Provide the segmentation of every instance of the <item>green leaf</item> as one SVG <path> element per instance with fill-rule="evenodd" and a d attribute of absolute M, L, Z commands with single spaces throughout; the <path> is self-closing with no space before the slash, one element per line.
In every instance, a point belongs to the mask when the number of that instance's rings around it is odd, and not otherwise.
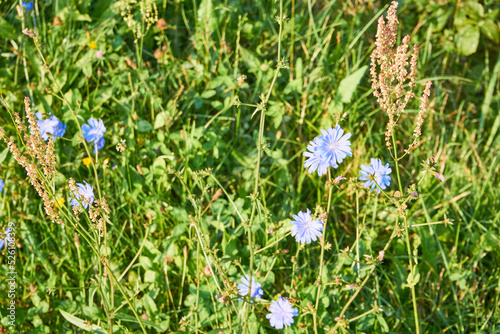
<path fill-rule="evenodd" d="M 143 302 L 145 307 L 148 312 L 149 315 L 156 315 L 158 311 L 157 307 L 154 301 L 149 295 L 145 295 L 143 298 Z"/>
<path fill-rule="evenodd" d="M 364 317 L 357 323 L 356 328 L 360 331 L 367 331 L 373 327 L 375 323 L 375 316 L 370 314 Z"/>
<path fill-rule="evenodd" d="M 202 98 L 207 99 L 216 95 L 216 91 L 214 90 L 210 90 L 203 92 L 201 95 Z"/>
<path fill-rule="evenodd" d="M 479 3 L 470 1 L 463 4 L 461 10 L 463 10 L 467 16 L 474 20 L 478 20 L 484 16 L 484 10 L 483 6 Z"/>
<path fill-rule="evenodd" d="M 126 314 L 121 313 L 117 313 L 114 317 L 123 321 L 128 322 L 138 323 L 137 319 L 134 316 Z M 150 326 L 158 330 L 162 330 L 162 328 L 158 325 L 151 321 L 147 320 L 142 320 L 142 323 L 147 326 Z"/>
<path fill-rule="evenodd" d="M 198 20 L 201 27 L 205 27 L 205 24 L 209 29 L 209 31 L 214 31 L 216 28 L 217 23 L 216 19 L 214 15 L 212 0 L 202 0 L 200 4 L 200 6 L 198 10 Z"/>
<path fill-rule="evenodd" d="M 460 29 L 456 35 L 456 41 L 458 52 L 462 55 L 467 56 L 472 54 L 476 52 L 479 42 L 480 34 L 480 30 L 478 26 L 466 25 Z"/>
<path fill-rule="evenodd" d="M 336 99 L 338 99 L 344 103 L 350 103 L 353 95 L 366 71 L 368 68 L 368 66 L 364 66 L 342 79 L 337 90 L 337 95 Z"/>
<path fill-rule="evenodd" d="M 15 29 L 9 22 L 2 18 L 0 18 L 0 37 L 3 39 L 15 39 L 16 37 Z"/>
<path fill-rule="evenodd" d="M 5 161 L 6 158 L 9 151 L 9 149 L 7 146 L 2 152 L 0 155 L 0 164 L 4 161 Z"/>
<path fill-rule="evenodd" d="M 169 119 L 169 114 L 165 111 L 158 113 L 155 117 L 154 125 L 154 129 L 157 129 L 162 127 L 165 126 L 165 125 Z"/>
<path fill-rule="evenodd" d="M 482 25 L 480 27 L 481 33 L 483 34 L 489 39 L 494 42 L 498 44 L 500 41 L 500 30 L 496 22 L 492 20 L 488 19 L 488 20 L 484 21 Z"/>
<path fill-rule="evenodd" d="M 148 270 L 153 268 L 153 266 L 152 262 L 149 258 L 144 256 L 140 256 L 139 258 L 139 262 L 144 269 Z"/>
<path fill-rule="evenodd" d="M 153 130 L 154 128 L 152 124 L 145 120 L 139 120 L 138 123 L 138 131 L 141 132 L 147 132 Z"/>
<path fill-rule="evenodd" d="M 60 309 L 59 310 L 59 311 L 67 321 L 68 321 L 79 328 L 84 330 L 90 332 L 97 334 L 107 334 L 107 330 L 106 332 L 102 327 L 92 324 L 89 324 L 88 322 L 81 319 L 75 316 Z"/>
<path fill-rule="evenodd" d="M 67 22 L 71 19 L 73 21 L 81 21 L 92 22 L 92 20 L 88 14 L 81 14 L 77 9 L 73 7 L 67 6 L 60 10 L 57 15 L 61 18 L 63 22 Z"/>
<path fill-rule="evenodd" d="M 380 325 L 382 332 L 386 333 L 389 332 L 389 327 L 387 323 L 381 314 L 377 315 L 377 320 Z"/>
<path fill-rule="evenodd" d="M 82 308 L 82 310 L 85 316 L 93 320 L 97 320 L 103 317 L 103 314 L 101 309 L 95 306 L 91 306 L 83 305 Z"/>

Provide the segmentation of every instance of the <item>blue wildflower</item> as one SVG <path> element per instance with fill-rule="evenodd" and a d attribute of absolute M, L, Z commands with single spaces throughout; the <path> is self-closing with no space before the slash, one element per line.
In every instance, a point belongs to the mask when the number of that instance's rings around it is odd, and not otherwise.
<path fill-rule="evenodd" d="M 316 241 L 318 237 L 322 236 L 323 227 L 323 223 L 319 220 L 313 220 L 309 209 L 305 212 L 299 212 L 298 215 L 292 215 L 295 220 L 290 222 L 292 224 L 291 231 L 291 235 L 295 237 L 296 241 L 303 244 L 308 243 L 308 245 L 312 241 Z"/>
<path fill-rule="evenodd" d="M 263 291 L 261 288 L 261 284 L 256 281 L 254 277 L 252 277 L 251 290 L 250 297 L 259 299 L 263 295 Z M 241 296 L 245 296 L 249 294 L 249 275 L 245 275 L 245 277 L 242 277 L 241 280 L 243 283 L 238 284 L 239 293 Z"/>
<path fill-rule="evenodd" d="M 51 116 L 50 118 L 43 120 L 41 113 L 36 113 L 37 119 L 38 117 L 37 123 L 43 140 L 48 140 L 50 134 L 54 136 L 53 139 L 56 137 L 61 137 L 64 135 L 65 131 L 67 125 L 63 124 L 56 116 Z"/>
<path fill-rule="evenodd" d="M 74 198 L 71 200 L 70 204 L 73 206 L 78 206 L 80 201 L 85 209 L 87 209 L 89 204 L 92 204 L 94 200 L 94 194 L 92 186 L 85 181 L 84 182 L 83 180 L 84 184 L 80 183 L 75 184 L 78 188 L 78 193 L 73 193 Z"/>
<path fill-rule="evenodd" d="M 12 230 L 13 229 L 9 227 L 9 228 L 6 229 L 4 233 L 5 233 L 7 239 L 10 239 L 10 235 Z"/>
<path fill-rule="evenodd" d="M 22 5 L 25 9 L 26 8 L 27 11 L 30 11 L 33 7 L 33 2 L 31 1 L 27 3 L 24 1 L 22 1 Z"/>
<path fill-rule="evenodd" d="M 279 297 L 278 301 L 272 301 L 269 309 L 271 313 L 265 316 L 270 320 L 270 325 L 277 329 L 283 329 L 283 326 L 288 327 L 294 322 L 293 317 L 298 315 L 298 310 L 293 308 L 291 303 L 281 297 Z"/>
<path fill-rule="evenodd" d="M 98 141 L 94 143 L 94 152 L 95 154 L 97 150 L 98 151 L 104 147 L 105 141 L 104 137 L 101 137 Z"/>
<path fill-rule="evenodd" d="M 2 192 L 5 185 L 4 181 L 1 179 L 0 180 L 0 194 Z"/>
<path fill-rule="evenodd" d="M 344 130 L 338 125 L 334 128 L 329 128 L 326 130 L 321 130 L 322 135 L 311 141 L 307 148 L 310 152 L 304 152 L 304 156 L 308 157 L 304 164 L 305 169 L 309 167 L 309 173 L 312 173 L 317 170 L 319 176 L 326 174 L 328 167 L 338 168 L 338 165 L 344 160 L 346 156 L 352 156 L 351 148 L 351 144 L 349 140 L 351 133 L 344 134 Z"/>
<path fill-rule="evenodd" d="M 360 173 L 362 176 L 358 179 L 361 181 L 365 181 L 363 185 L 364 188 L 368 188 L 371 187 L 372 192 L 376 186 L 379 194 L 382 188 L 384 191 L 388 185 L 389 186 L 392 178 L 388 175 L 393 171 L 389 167 L 389 163 L 383 165 L 381 160 L 371 158 L 371 165 L 361 165 L 361 169 Z"/>
<path fill-rule="evenodd" d="M 94 142 L 94 149 L 98 150 L 104 146 L 104 140 L 100 141 L 103 137 L 103 134 L 107 131 L 103 123 L 102 119 L 96 120 L 93 118 L 88 119 L 88 125 L 83 123 L 82 127 L 83 135 L 87 142 Z"/>
<path fill-rule="evenodd" d="M 7 228 L 4 233 L 5 233 L 6 238 L 5 239 L 5 240 L 0 238 L 0 250 L 2 249 L 7 242 L 9 240 L 6 240 L 11 238 L 10 230 L 11 232 L 12 228 Z M 9 241 L 11 241 L 10 239 Z"/>

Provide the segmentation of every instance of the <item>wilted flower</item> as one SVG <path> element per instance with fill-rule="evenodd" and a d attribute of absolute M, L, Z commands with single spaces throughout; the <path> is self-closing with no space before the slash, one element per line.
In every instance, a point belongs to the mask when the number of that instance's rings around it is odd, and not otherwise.
<path fill-rule="evenodd" d="M 309 151 L 302 154 L 308 158 L 304 164 L 305 169 L 309 167 L 309 173 L 312 173 L 317 170 L 319 176 L 326 174 L 328 167 L 338 168 L 338 164 L 342 162 L 346 156 L 352 156 L 351 148 L 351 144 L 349 140 L 351 133 L 344 134 L 344 130 L 338 125 L 334 128 L 329 128 L 326 130 L 321 130 L 322 135 L 314 139 L 307 148 Z"/>
<path fill-rule="evenodd" d="M 162 58 L 163 58 L 164 54 L 160 49 L 156 49 L 154 53 L 154 58 L 158 60 Z"/>
<path fill-rule="evenodd" d="M 312 241 L 316 241 L 318 237 L 322 236 L 323 227 L 323 223 L 319 220 L 313 220 L 309 209 L 305 212 L 299 212 L 298 215 L 292 215 L 295 220 L 290 222 L 292 224 L 291 231 L 291 235 L 295 237 L 297 242 L 299 242 L 303 244 L 308 243 L 308 245 Z"/>
<path fill-rule="evenodd" d="M 75 198 L 72 199 L 70 204 L 73 206 L 77 206 L 79 205 L 79 201 L 81 201 L 84 208 L 87 209 L 89 205 L 93 203 L 94 201 L 94 194 L 92 186 L 85 181 L 84 182 L 83 180 L 84 184 L 80 183 L 77 183 L 76 185 L 78 189 L 78 192 L 74 192 L 73 195 Z"/>
<path fill-rule="evenodd" d="M 250 297 L 259 299 L 263 295 L 263 291 L 261 288 L 261 284 L 256 281 L 254 277 L 252 277 L 252 280 Z M 249 294 L 249 275 L 245 275 L 245 277 L 242 277 L 241 280 L 243 283 L 238 284 L 238 287 L 240 295 L 245 296 Z"/>
<path fill-rule="evenodd" d="M 156 23 L 156 27 L 159 29 L 163 30 L 167 29 L 167 24 L 164 18 L 160 18 Z"/>
<path fill-rule="evenodd" d="M 438 179 L 442 182 L 445 182 L 446 179 L 444 175 L 439 173 L 434 173 L 434 177 Z"/>
<path fill-rule="evenodd" d="M 270 325 L 277 329 L 283 329 L 284 326 L 287 327 L 291 325 L 294 322 L 293 317 L 298 316 L 298 310 L 293 308 L 291 303 L 281 297 L 276 301 L 272 301 L 270 308 L 270 313 L 265 317 L 270 320 Z"/>
<path fill-rule="evenodd" d="M 389 168 L 389 164 L 383 165 L 381 160 L 371 158 L 371 165 L 361 165 L 361 169 L 360 173 L 362 176 L 358 179 L 361 181 L 367 181 L 363 183 L 364 188 L 371 188 L 371 192 L 377 185 L 377 192 L 380 193 L 380 188 L 384 190 L 390 185 L 391 178 L 389 175 L 393 169 Z"/>
<path fill-rule="evenodd" d="M 55 26 L 62 26 L 62 21 L 60 17 L 59 16 L 55 16 L 53 19 L 52 24 Z"/>

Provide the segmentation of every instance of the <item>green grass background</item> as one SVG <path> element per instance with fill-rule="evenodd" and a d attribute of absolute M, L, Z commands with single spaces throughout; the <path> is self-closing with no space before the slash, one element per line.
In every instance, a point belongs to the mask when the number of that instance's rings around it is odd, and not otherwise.
<path fill-rule="evenodd" d="M 226 193 L 210 205 L 199 221 L 209 258 L 224 270 L 216 276 L 236 283 L 248 267 L 248 244 L 241 221 L 250 217 L 259 123 L 252 106 L 234 107 L 235 100 L 255 105 L 271 86 L 277 55 L 279 3 L 271 1 L 156 0 L 159 17 L 166 19 L 166 31 L 153 26 L 138 43 L 120 14 L 119 6 L 114 1 L 35 1 L 35 7 L 22 21 L 16 11 L 17 2 L 0 2 L 0 90 L 11 109 L 24 115 L 23 97 L 32 97 L 35 110 L 53 114 L 68 125 L 65 136 L 56 143 L 59 167 L 58 190 L 68 206 L 68 179 L 95 181 L 91 170 L 81 162 L 86 156 L 69 108 L 56 97 L 57 89 L 45 71 L 31 39 L 21 32 L 24 27 L 36 29 L 42 50 L 62 92 L 83 121 L 90 117 L 102 118 L 107 128 L 105 146 L 99 153 L 99 181 L 112 210 L 108 229 L 111 266 L 120 274 L 145 245 L 123 281 L 135 295 L 133 301 L 151 333 L 181 331 L 202 333 L 228 326 L 227 307 L 214 299 L 217 291 L 212 279 L 199 273 L 205 265 L 194 230 L 189 228 L 190 217 L 197 217 L 195 206 L 205 209 L 221 183 Z M 445 183 L 427 175 L 418 186 L 419 199 L 411 203 L 408 216 L 412 225 L 451 219 L 453 225 L 428 225 L 410 229 L 411 242 L 418 250 L 420 281 L 416 287 L 418 308 L 423 333 L 498 333 L 500 285 L 499 170 L 500 124 L 498 3 L 487 0 L 483 2 L 427 1 L 399 2 L 400 37 L 411 34 L 411 44 L 420 44 L 418 96 L 427 80 L 433 80 L 431 98 L 418 148 L 402 162 L 402 181 L 405 188 L 420 179 L 423 161 L 436 157 L 436 171 L 445 175 Z M 331 176 L 358 177 L 359 166 L 376 157 L 388 163 L 391 157 L 384 145 L 385 118 L 371 93 L 369 72 L 356 81 L 351 75 L 369 64 L 376 33 L 376 21 L 387 1 L 283 1 L 284 14 L 290 19 L 283 26 L 281 56 L 288 60 L 289 69 L 281 69 L 267 106 L 264 136 L 266 146 L 261 164 L 257 215 L 252 227 L 258 249 L 283 236 L 292 214 L 327 203 L 326 178 L 306 173 L 302 152 L 321 129 L 335 125 L 339 115 L 345 115 L 340 125 L 352 134 L 352 155 Z M 0 228 L 12 220 L 17 226 L 17 333 L 69 333 L 84 332 L 62 316 L 60 310 L 104 327 L 108 324 L 96 283 L 96 259 L 83 240 L 77 243 L 73 231 L 47 221 L 41 201 L 30 185 L 26 175 L 3 145 L 0 149 L 0 176 L 6 183 L 0 201 Z M 406 283 L 408 258 L 403 238 L 394 240 L 383 261 L 345 315 L 349 320 L 379 305 L 383 310 L 360 318 L 347 327 L 350 333 L 408 333 L 413 331 L 413 314 L 410 290 L 401 286 Z M 324 282 L 332 282 L 340 276 L 344 286 L 331 286 L 323 293 L 319 313 L 322 332 L 335 325 L 334 319 L 352 294 L 344 285 L 357 282 L 354 266 L 339 255 L 356 237 L 356 194 L 354 186 L 344 182 L 333 194 L 327 237 L 333 248 L 325 254 Z M 255 272 L 268 300 L 290 288 L 292 276 L 298 279 L 296 302 L 301 309 L 313 302 L 320 247 L 316 242 L 302 250 L 294 272 L 291 259 L 299 246 L 290 236 L 255 256 Z M 361 254 L 377 256 L 395 227 L 395 208 L 381 197 L 360 190 Z M 112 320 L 115 334 L 140 330 L 127 304 L 118 310 Z M 409 144 L 418 104 L 409 106 L 397 129 L 400 148 Z M 250 332 L 270 332 L 265 304 L 256 304 L 250 317 Z M 312 316 L 301 313 L 289 331 L 311 333 Z M 6 329 L 7 283 L 0 280 L 0 322 Z M 12 136 L 15 129 L 4 106 L 0 110 L 2 127 Z M 122 139 L 128 148 L 121 154 L 114 148 Z M 342 98 L 341 80 L 353 96 Z M 238 317 L 232 312 L 234 331 L 238 331 Z M 154 51 L 163 48 L 163 58 L 155 59 Z M 199 172 L 210 167 L 214 178 Z M 141 15 L 137 4 L 133 16 L 140 21 Z M 101 60 L 94 57 L 97 50 L 104 51 Z M 116 293 L 116 308 L 124 299 Z M 247 78 L 240 86 L 237 79 L 244 74 Z M 89 41 L 95 41 L 97 49 L 89 49 Z M 0 263 L 5 269 L 5 249 Z M 389 194 L 396 189 L 395 176 Z M 54 25 L 57 15 L 63 25 Z"/>

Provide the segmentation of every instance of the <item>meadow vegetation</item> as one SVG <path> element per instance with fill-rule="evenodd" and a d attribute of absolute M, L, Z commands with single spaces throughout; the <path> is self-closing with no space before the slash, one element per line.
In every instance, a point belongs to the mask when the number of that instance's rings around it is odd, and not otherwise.
<path fill-rule="evenodd" d="M 193 333 L 500 333 L 500 193 L 499 189 L 500 115 L 500 5 L 494 1 L 304 1 L 128 0 L 0 2 L 0 118 L 0 333 Z M 15 271 L 15 292 L 11 298 L 8 276 Z M 9 305 L 15 304 L 15 322 L 10 317 Z M 11 250 L 15 249 L 13 269 L 8 262 Z"/>

